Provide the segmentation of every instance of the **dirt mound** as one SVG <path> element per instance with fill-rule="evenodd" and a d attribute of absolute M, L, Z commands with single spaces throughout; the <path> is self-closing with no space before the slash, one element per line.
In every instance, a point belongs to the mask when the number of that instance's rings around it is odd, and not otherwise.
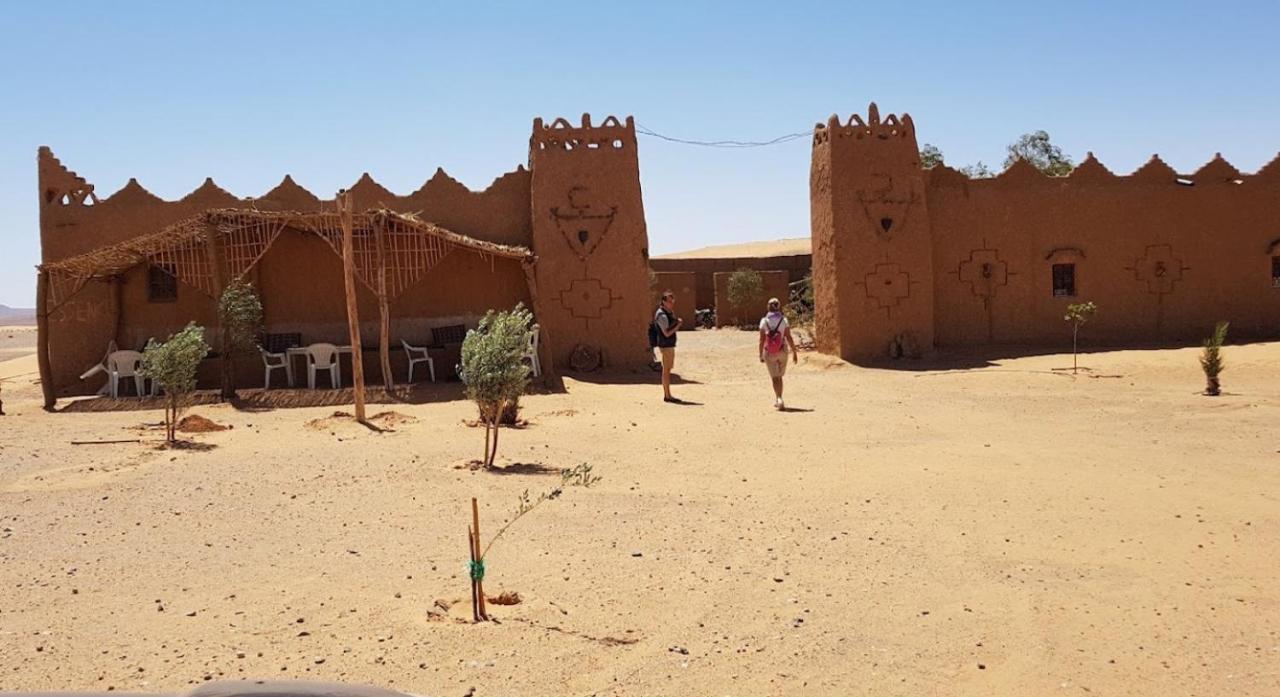
<path fill-rule="evenodd" d="M 399 426 L 415 423 L 417 418 L 394 411 L 384 411 L 373 415 L 367 418 L 367 423 L 379 430 L 393 430 Z M 306 422 L 306 427 L 315 430 L 329 430 L 341 424 L 352 424 L 356 423 L 354 415 L 345 411 L 339 410 L 326 417 L 319 418 Z"/>
<path fill-rule="evenodd" d="M 219 424 L 205 417 L 196 414 L 192 414 L 182 418 L 177 425 L 177 430 L 186 433 L 203 433 L 229 430 L 231 426 Z"/>

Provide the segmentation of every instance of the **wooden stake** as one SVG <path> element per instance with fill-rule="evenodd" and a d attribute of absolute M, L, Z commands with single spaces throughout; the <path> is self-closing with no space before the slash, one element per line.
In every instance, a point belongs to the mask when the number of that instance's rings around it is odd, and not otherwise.
<path fill-rule="evenodd" d="M 481 536 L 480 531 L 477 499 L 472 497 L 474 556 L 476 560 L 483 564 L 483 552 L 481 544 Z M 485 600 L 482 579 L 476 582 L 476 590 L 478 601 L 479 617 L 484 620 L 488 620 L 485 604 Z"/>
<path fill-rule="evenodd" d="M 44 401 L 43 408 L 47 411 L 52 411 L 56 405 L 55 388 L 52 373 L 49 345 L 50 340 L 49 331 L 48 303 L 49 287 L 49 271 L 40 270 L 37 279 L 37 338 L 38 342 L 37 351 L 37 359 Z"/>
<path fill-rule="evenodd" d="M 471 592 L 471 600 L 473 612 L 473 620 L 477 623 L 481 621 L 479 611 L 477 588 L 477 584 L 475 578 L 471 575 L 471 571 L 469 568 L 468 575 L 470 580 Z M 473 566 L 476 560 L 476 541 L 471 527 L 468 525 L 468 546 L 469 556 Z"/>
<path fill-rule="evenodd" d="M 390 360 L 389 303 L 387 288 L 387 275 L 384 225 L 382 221 L 377 221 L 375 230 L 376 240 L 376 252 L 378 271 L 378 293 L 380 317 L 380 342 L 379 354 L 384 388 L 389 392 L 394 386 L 394 379 L 391 371 Z"/>
<path fill-rule="evenodd" d="M 362 353 L 354 271 L 353 226 L 350 193 L 342 190 L 335 199 L 339 212 L 343 234 L 342 251 L 344 271 L 344 282 L 351 350 L 354 391 L 355 415 L 357 421 L 367 425 L 365 406 L 365 390 Z"/>

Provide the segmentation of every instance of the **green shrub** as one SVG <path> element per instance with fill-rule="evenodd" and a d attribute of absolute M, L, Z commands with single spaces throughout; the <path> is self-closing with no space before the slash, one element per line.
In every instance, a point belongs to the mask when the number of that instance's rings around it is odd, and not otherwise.
<path fill-rule="evenodd" d="M 158 384 L 165 394 L 165 413 L 166 441 L 171 443 L 176 440 L 176 428 L 178 416 L 196 387 L 196 377 L 200 363 L 210 350 L 204 339 L 204 329 L 190 322 L 183 330 L 170 336 L 166 342 L 159 343 L 152 339 L 144 349 L 140 372 Z"/>
<path fill-rule="evenodd" d="M 220 354 L 221 380 L 221 398 L 232 399 L 236 397 L 234 382 L 234 359 L 257 350 L 256 342 L 263 320 L 263 309 L 259 298 L 251 285 L 241 280 L 236 280 L 227 285 L 219 299 L 218 314 L 222 337 Z"/>
<path fill-rule="evenodd" d="M 1207 380 L 1205 394 L 1211 396 L 1218 396 L 1220 392 L 1219 374 L 1226 368 L 1221 353 L 1221 348 L 1224 344 L 1229 325 L 1227 321 L 1221 321 L 1216 324 L 1213 334 L 1203 342 L 1204 348 L 1199 360 Z"/>
<path fill-rule="evenodd" d="M 520 303 L 510 312 L 495 312 L 491 309 L 481 320 L 477 328 L 468 331 L 461 349 L 461 365 L 468 398 L 476 402 L 485 423 L 485 447 L 484 466 L 492 467 L 497 450 L 499 421 L 508 404 L 515 402 L 528 386 L 531 370 L 522 357 L 532 338 L 532 314 Z"/>

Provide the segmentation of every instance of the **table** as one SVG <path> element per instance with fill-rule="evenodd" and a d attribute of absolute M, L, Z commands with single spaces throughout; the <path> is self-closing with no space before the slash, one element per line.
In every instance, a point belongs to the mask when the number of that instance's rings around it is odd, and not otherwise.
<path fill-rule="evenodd" d="M 294 347 L 286 349 L 286 360 L 289 361 L 290 368 L 288 372 L 290 380 L 290 387 L 294 386 L 292 378 L 293 373 L 292 368 L 292 362 L 295 358 L 300 356 L 305 357 L 309 349 L 308 345 L 303 347 Z M 339 356 L 339 369 L 341 369 L 340 362 L 340 356 L 343 354 L 351 355 L 352 351 L 351 345 L 334 345 Z"/>

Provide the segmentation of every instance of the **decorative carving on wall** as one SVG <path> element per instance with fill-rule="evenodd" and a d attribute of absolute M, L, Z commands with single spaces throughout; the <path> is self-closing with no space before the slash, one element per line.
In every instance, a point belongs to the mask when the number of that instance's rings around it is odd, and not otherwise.
<path fill-rule="evenodd" d="M 571 282 L 569 286 L 558 293 L 559 304 L 574 318 L 588 320 L 601 318 L 612 306 L 614 301 L 620 298 L 598 278 L 580 278 Z"/>
<path fill-rule="evenodd" d="M 881 239 L 887 239 L 905 226 L 907 217 L 913 206 L 921 197 L 916 177 L 908 177 L 905 182 L 900 179 L 896 182 L 894 176 L 887 174 L 873 174 L 870 178 L 870 182 L 860 188 L 856 192 L 870 227 Z"/>
<path fill-rule="evenodd" d="M 898 306 L 902 300 L 909 298 L 911 286 L 919 281 L 912 281 L 908 272 L 896 263 L 890 262 L 877 263 L 871 272 L 867 273 L 861 283 L 864 287 L 867 297 L 876 301 L 879 307 L 891 314 L 892 309 Z"/>
<path fill-rule="evenodd" d="M 572 250 L 581 258 L 585 260 L 601 242 L 609 229 L 617 213 L 617 206 L 601 206 L 592 202 L 589 190 L 582 186 L 574 186 L 567 192 L 568 208 L 552 207 L 551 215 L 562 235 Z"/>
<path fill-rule="evenodd" d="M 949 273 L 955 274 L 960 282 L 968 285 L 973 295 L 986 299 L 993 298 L 1001 287 L 1007 286 L 1009 276 L 1018 274 L 1009 271 L 1007 262 L 999 258 L 999 250 L 987 248 L 985 239 L 982 248 L 972 250 L 968 258 L 960 261 L 956 270 Z"/>
<path fill-rule="evenodd" d="M 1134 272 L 1135 279 L 1146 284 L 1149 293 L 1162 296 L 1173 292 L 1178 281 L 1182 280 L 1185 271 L 1190 270 L 1174 252 L 1169 244 L 1160 244 L 1156 245 L 1148 245 L 1143 256 L 1136 259 L 1132 266 L 1125 268 Z"/>

